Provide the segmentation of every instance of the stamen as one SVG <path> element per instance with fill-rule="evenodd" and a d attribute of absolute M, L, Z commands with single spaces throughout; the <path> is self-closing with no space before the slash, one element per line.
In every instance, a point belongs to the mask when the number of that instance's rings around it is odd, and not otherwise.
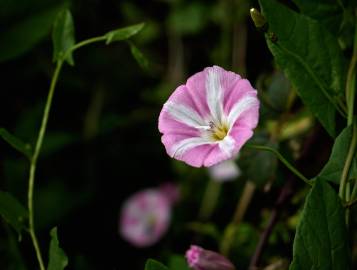
<path fill-rule="evenodd" d="M 209 122 L 209 123 L 211 135 L 213 140 L 215 141 L 219 141 L 224 139 L 225 138 L 227 134 L 229 129 L 227 125 L 223 123 L 218 124 L 218 125 L 212 121 Z"/>

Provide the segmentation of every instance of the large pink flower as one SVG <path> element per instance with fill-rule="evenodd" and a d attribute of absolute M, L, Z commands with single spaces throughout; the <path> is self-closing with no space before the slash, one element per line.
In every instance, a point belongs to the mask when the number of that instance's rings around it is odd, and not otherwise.
<path fill-rule="evenodd" d="M 164 105 L 159 118 L 159 129 L 162 134 L 162 140 L 168 154 L 172 157 L 181 160 L 194 167 L 204 166 L 208 167 L 235 156 L 243 145 L 253 134 L 253 130 L 258 123 L 259 109 L 259 102 L 257 98 L 257 92 L 246 79 L 242 79 L 238 74 L 227 71 L 217 66 L 205 68 L 202 72 L 197 73 L 188 79 L 185 85 L 179 86 Z"/>

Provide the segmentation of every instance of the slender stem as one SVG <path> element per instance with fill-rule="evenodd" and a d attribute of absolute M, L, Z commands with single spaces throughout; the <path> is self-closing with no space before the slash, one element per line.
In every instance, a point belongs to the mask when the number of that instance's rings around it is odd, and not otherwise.
<path fill-rule="evenodd" d="M 35 177 L 37 162 L 41 149 L 47 126 L 48 120 L 53 98 L 54 93 L 56 85 L 64 60 L 68 55 L 70 53 L 81 47 L 92 43 L 106 40 L 106 36 L 99 36 L 101 37 L 96 37 L 85 40 L 76 44 L 65 52 L 62 58 L 58 60 L 51 82 L 45 106 L 42 120 L 41 125 L 36 143 L 34 152 L 31 158 L 30 163 L 29 181 L 28 190 L 28 201 L 29 223 L 29 233 L 31 237 L 36 254 L 39 265 L 41 270 L 45 270 L 45 268 L 40 249 L 39 244 L 35 232 L 34 217 L 34 213 L 33 198 Z"/>
<path fill-rule="evenodd" d="M 240 223 L 253 197 L 256 187 L 255 183 L 251 181 L 247 181 L 244 188 L 243 192 L 236 209 L 232 222 L 233 222 L 237 225 Z"/>
<path fill-rule="evenodd" d="M 348 177 L 349 170 L 354 156 L 357 142 L 357 130 L 356 125 L 353 125 L 353 132 L 351 142 L 349 148 L 349 149 L 343 169 L 340 181 L 339 195 L 342 200 L 346 200 L 347 197 L 346 192 L 346 188 Z"/>
<path fill-rule="evenodd" d="M 355 15 L 355 28 L 354 41 L 352 57 L 349 67 L 347 75 L 346 88 L 346 102 L 348 110 L 348 126 L 353 124 L 353 120 L 354 106 L 355 98 L 356 74 L 357 52 L 357 10 L 356 8 Z"/>
<path fill-rule="evenodd" d="M 29 222 L 29 231 L 36 253 L 39 265 L 41 270 L 45 270 L 45 269 L 40 249 L 37 238 L 35 232 L 34 217 L 33 196 L 35 176 L 37 162 L 43 142 L 44 137 L 47 125 L 48 119 L 53 97 L 54 92 L 56 84 L 63 62 L 64 61 L 59 60 L 57 64 L 51 83 L 44 111 L 41 125 L 40 129 L 36 143 L 35 148 L 30 164 L 29 182 L 28 191 L 28 200 Z"/>
<path fill-rule="evenodd" d="M 309 185 L 312 186 L 312 183 L 301 173 L 291 164 L 276 150 L 272 148 L 266 146 L 254 145 L 247 145 L 247 147 L 248 147 L 260 150 L 269 151 L 275 154 L 280 161 L 294 174 L 299 178 Z"/>
<path fill-rule="evenodd" d="M 354 179 L 354 186 L 352 191 L 351 198 L 353 201 L 356 197 L 357 193 L 357 179 Z"/>
<path fill-rule="evenodd" d="M 76 44 L 70 48 L 66 51 L 64 56 L 63 59 L 65 59 L 68 54 L 86 45 L 97 42 L 105 41 L 108 38 L 104 36 L 98 36 L 100 37 L 95 37 L 88 39 L 87 39 Z"/>
<path fill-rule="evenodd" d="M 356 204 L 357 203 L 357 199 L 355 199 L 345 204 L 344 207 L 349 208 L 350 208 Z"/>

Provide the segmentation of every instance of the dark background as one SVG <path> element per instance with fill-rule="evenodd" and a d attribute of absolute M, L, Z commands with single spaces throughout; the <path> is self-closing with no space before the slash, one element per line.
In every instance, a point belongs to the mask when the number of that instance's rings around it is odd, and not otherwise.
<path fill-rule="evenodd" d="M 162 105 L 173 90 L 193 74 L 213 64 L 238 72 L 249 79 L 262 92 L 277 71 L 261 33 L 255 29 L 248 16 L 250 6 L 258 7 L 256 1 L 169 1 L 128 1 L 77 0 L 66 2 L 74 17 L 76 41 L 101 35 L 113 29 L 141 22 L 147 23 L 144 30 L 131 40 L 149 60 L 149 68 L 142 70 L 133 57 L 126 41 L 107 46 L 103 43 L 90 45 L 74 52 L 75 67 L 65 66 L 58 81 L 43 149 L 38 164 L 35 187 L 35 222 L 43 254 L 47 257 L 50 229 L 57 225 L 60 243 L 69 258 L 69 269 L 143 269 L 145 260 L 150 257 L 165 260 L 170 253 L 183 254 L 193 241 L 203 244 L 208 248 L 217 249 L 217 243 L 210 238 L 187 229 L 186 223 L 195 219 L 208 177 L 205 169 L 193 169 L 169 159 L 161 142 L 156 122 Z M 51 33 L 49 32 L 22 53 L 0 63 L 1 84 L 0 99 L 0 126 L 6 128 L 24 141 L 34 144 L 40 124 L 43 109 L 53 70 Z M 133 193 L 144 188 L 156 186 L 168 180 L 180 185 L 182 192 L 181 202 L 177 205 L 169 232 L 159 243 L 149 248 L 139 249 L 122 240 L 118 232 L 118 215 L 122 202 Z M 261 171 L 263 179 L 247 213 L 233 260 L 244 269 L 252 255 L 260 233 L 266 223 L 284 179 L 289 175 L 270 155 L 262 160 L 276 180 L 269 192 L 264 192 L 264 184 L 272 178 Z M 10 192 L 26 205 L 29 162 L 4 142 L 0 140 L 0 188 Z M 264 259 L 265 264 L 277 257 L 291 259 L 294 227 L 297 211 L 301 205 L 306 191 L 301 184 L 296 184 L 295 200 L 287 206 L 274 232 Z M 4 223 L 0 227 L 0 269 L 36 269 L 37 263 L 29 237 L 25 234 L 22 242 L 17 243 L 15 232 Z M 0 0 L 0 49 L 6 48 L 6 40 L 1 40 L 5 32 L 28 18 L 62 3 L 54 0 L 24 1 L 12 1 Z M 223 196 L 212 219 L 221 231 L 230 220 L 237 200 L 247 178 L 243 176 L 241 180 L 224 184 L 222 192 Z M 309 176 L 314 176 L 328 156 L 332 141 L 317 125 L 297 140 L 298 144 L 313 131 L 319 139 L 302 169 Z M 261 122 L 276 118 L 279 112 L 262 114 Z M 302 106 L 297 99 L 292 110 L 297 112 Z M 30 29 L 28 33 L 33 34 L 39 29 Z"/>

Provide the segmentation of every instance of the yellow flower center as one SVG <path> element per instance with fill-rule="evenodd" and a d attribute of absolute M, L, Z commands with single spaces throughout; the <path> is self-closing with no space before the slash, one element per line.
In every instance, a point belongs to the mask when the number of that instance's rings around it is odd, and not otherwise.
<path fill-rule="evenodd" d="M 209 123 L 210 127 L 211 135 L 214 141 L 218 141 L 223 140 L 226 136 L 229 130 L 229 129 L 228 125 L 224 123 L 220 123 L 219 125 L 214 124 L 216 123 L 211 122 Z"/>

